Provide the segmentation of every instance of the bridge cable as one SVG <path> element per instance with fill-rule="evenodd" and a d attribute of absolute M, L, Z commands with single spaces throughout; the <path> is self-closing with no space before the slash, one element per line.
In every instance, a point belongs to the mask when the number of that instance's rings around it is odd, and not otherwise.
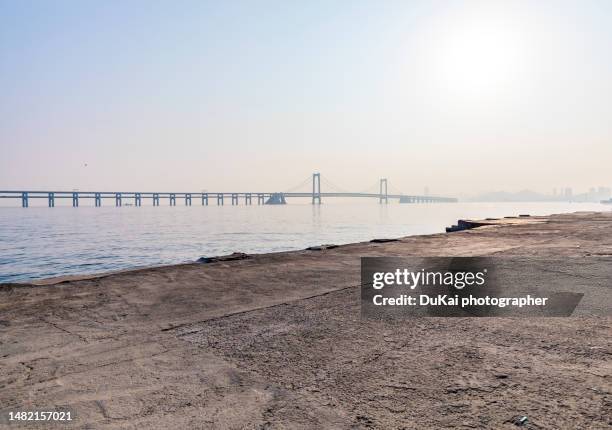
<path fill-rule="evenodd" d="M 359 192 L 361 194 L 377 194 L 379 191 L 379 181 L 377 181 L 371 185 L 367 188 Z"/>
<path fill-rule="evenodd" d="M 400 195 L 404 194 L 403 192 L 394 187 L 389 183 L 388 184 L 388 188 L 391 192 L 391 194 L 400 194 Z"/>
<path fill-rule="evenodd" d="M 282 192 L 288 193 L 296 191 L 302 187 L 310 182 L 311 182 L 312 178 L 311 176 L 308 176 L 301 182 L 297 185 L 288 189 L 287 189 Z"/>
<path fill-rule="evenodd" d="M 332 191 L 342 193 L 350 193 L 350 191 L 348 191 L 342 187 L 338 186 L 322 175 L 321 174 L 321 179 L 322 185 L 329 187 Z M 323 189 L 322 187 L 322 191 L 324 191 Z"/>

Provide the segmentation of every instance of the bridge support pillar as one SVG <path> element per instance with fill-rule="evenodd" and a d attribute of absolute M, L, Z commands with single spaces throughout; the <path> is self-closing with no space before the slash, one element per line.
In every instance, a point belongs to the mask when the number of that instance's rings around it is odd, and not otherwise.
<path fill-rule="evenodd" d="M 252 194 L 250 193 L 245 193 L 245 205 L 252 205 Z"/>
<path fill-rule="evenodd" d="M 204 205 L 208 206 L 208 193 L 203 193 L 202 196 L 202 204 L 204 207 Z"/>
<path fill-rule="evenodd" d="M 94 206 L 96 207 L 100 207 L 101 205 L 101 193 L 95 193 L 94 196 Z"/>
<path fill-rule="evenodd" d="M 141 206 L 141 193 L 135 193 L 135 198 L 134 196 L 135 202 L 135 206 Z"/>
<path fill-rule="evenodd" d="M 238 205 L 238 194 L 236 193 L 232 193 L 231 197 L 232 199 L 232 205 Z"/>
<path fill-rule="evenodd" d="M 121 207 L 122 205 L 122 193 L 116 193 L 115 196 L 116 207 Z"/>
<path fill-rule="evenodd" d="M 72 195 L 72 206 L 74 207 L 78 207 L 79 205 L 79 195 L 77 192 L 73 192 Z"/>
<path fill-rule="evenodd" d="M 380 179 L 379 192 L 379 203 L 382 204 L 384 199 L 386 205 L 388 202 L 388 185 L 387 180 L 386 178 L 382 178 Z"/>
<path fill-rule="evenodd" d="M 190 193 L 186 193 L 188 194 L 185 194 L 185 205 L 187 206 L 191 206 L 192 201 L 192 197 Z"/>
<path fill-rule="evenodd" d="M 260 205 L 265 203 L 265 198 L 263 194 L 262 193 L 258 193 L 257 196 L 257 204 Z"/>
<path fill-rule="evenodd" d="M 218 193 L 217 196 L 217 205 L 224 205 L 224 195 L 222 193 Z"/>
<path fill-rule="evenodd" d="M 169 202 L 170 206 L 176 206 L 176 197 L 175 193 L 171 193 L 169 196 Z"/>
<path fill-rule="evenodd" d="M 54 207 L 55 205 L 55 198 L 54 193 L 50 192 L 49 194 L 48 192 L 48 206 L 50 207 Z"/>
<path fill-rule="evenodd" d="M 154 193 L 152 197 L 153 202 L 153 206 L 159 206 L 159 195 L 158 193 Z"/>
<path fill-rule="evenodd" d="M 313 203 L 314 205 L 316 200 L 318 204 L 321 204 L 321 190 L 320 177 L 320 173 L 313 173 L 312 192 L 312 205 Z"/>
<path fill-rule="evenodd" d="M 29 207 L 29 196 L 27 192 L 22 192 L 22 207 L 25 208 Z"/>

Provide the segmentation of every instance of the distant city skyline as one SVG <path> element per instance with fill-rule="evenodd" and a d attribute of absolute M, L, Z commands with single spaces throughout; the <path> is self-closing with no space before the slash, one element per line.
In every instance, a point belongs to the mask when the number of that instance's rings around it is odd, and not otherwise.
<path fill-rule="evenodd" d="M 502 190 L 485 192 L 480 194 L 468 196 L 461 196 L 468 201 L 559 201 L 582 202 L 599 202 L 603 200 L 608 200 L 612 195 L 612 188 L 600 186 L 596 188 L 591 186 L 588 190 L 575 192 L 572 187 L 563 187 L 558 193 L 556 188 L 549 193 L 543 192 L 539 192 L 533 189 L 526 189 L 514 192 L 510 192 Z"/>
<path fill-rule="evenodd" d="M 549 192 L 572 187 L 574 193 L 590 192 L 591 187 L 611 187 L 612 147 L 612 2 L 603 1 L 525 1 L 303 2 L 255 1 L 103 2 L 45 1 L 23 2 L 0 0 L 0 173 L 0 189 L 149 189 L 168 190 L 235 189 L 281 190 L 315 171 L 348 189 L 359 191 L 384 176 L 394 188 L 409 193 L 472 197 L 492 190 Z"/>

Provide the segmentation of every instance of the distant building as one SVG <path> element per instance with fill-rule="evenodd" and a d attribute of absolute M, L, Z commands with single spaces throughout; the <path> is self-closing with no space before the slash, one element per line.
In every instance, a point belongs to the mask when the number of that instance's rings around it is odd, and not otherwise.
<path fill-rule="evenodd" d="M 571 188 L 570 191 L 570 195 L 564 195 L 564 197 L 573 201 L 580 202 L 597 202 L 610 199 L 611 193 L 612 195 L 610 187 L 605 187 L 599 186 L 598 188 L 590 187 L 587 192 L 575 194 L 571 195 Z"/>

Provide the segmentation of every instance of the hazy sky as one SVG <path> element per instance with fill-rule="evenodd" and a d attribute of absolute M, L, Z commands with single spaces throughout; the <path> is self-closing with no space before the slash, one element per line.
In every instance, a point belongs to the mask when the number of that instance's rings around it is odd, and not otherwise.
<path fill-rule="evenodd" d="M 267 191 L 288 189 L 315 171 L 342 187 L 360 191 L 385 175 L 396 190 L 420 193 L 427 184 L 432 193 L 452 195 L 499 189 L 548 191 L 570 185 L 577 191 L 590 186 L 612 185 L 612 1 L 464 1 L 244 1 L 38 1 L 0 0 L 0 189 L 48 188 L 161 191 Z"/>

